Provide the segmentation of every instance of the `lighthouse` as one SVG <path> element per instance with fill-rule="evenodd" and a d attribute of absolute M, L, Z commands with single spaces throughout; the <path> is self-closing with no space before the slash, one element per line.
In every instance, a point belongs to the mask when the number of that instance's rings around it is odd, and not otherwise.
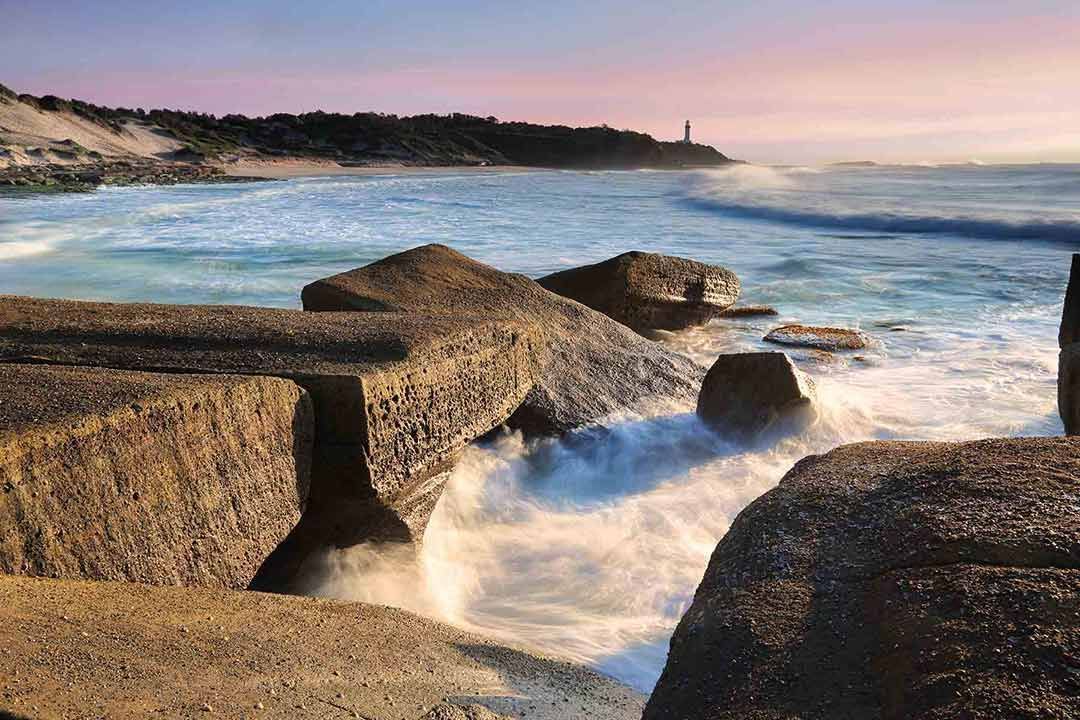
<path fill-rule="evenodd" d="M 691 144 L 691 124 L 688 119 L 685 124 L 685 130 L 683 143 L 687 144 Z"/>

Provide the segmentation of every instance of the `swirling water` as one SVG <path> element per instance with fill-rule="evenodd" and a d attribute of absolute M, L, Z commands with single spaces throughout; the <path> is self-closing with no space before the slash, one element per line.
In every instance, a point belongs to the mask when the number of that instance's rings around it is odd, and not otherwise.
<path fill-rule="evenodd" d="M 308 282 L 419 244 L 439 241 L 497 267 L 533 276 L 638 248 L 726 264 L 744 281 L 744 301 L 775 304 L 782 317 L 715 321 L 702 329 L 664 335 L 662 341 L 707 363 L 720 352 L 760 348 L 763 332 L 784 320 L 860 327 L 876 339 L 862 359 L 799 357 L 822 389 L 819 421 L 800 435 L 740 447 L 702 428 L 690 411 L 618 419 L 560 440 L 526 442 L 510 433 L 466 452 L 429 526 L 419 570 L 366 550 L 326 557 L 312 592 L 394 604 L 585 662 L 648 691 L 661 670 L 671 630 L 689 601 L 714 546 L 742 507 L 775 484 L 798 458 L 848 442 L 877 438 L 950 439 L 1059 433 L 1055 407 L 1056 331 L 1071 252 L 1080 244 L 1080 166 L 812 168 L 741 167 L 687 172 L 452 172 L 300 179 L 279 183 L 111 189 L 84 195 L 0 197 L 0 292 L 90 299 L 253 304 L 298 307 L 299 289 Z"/>

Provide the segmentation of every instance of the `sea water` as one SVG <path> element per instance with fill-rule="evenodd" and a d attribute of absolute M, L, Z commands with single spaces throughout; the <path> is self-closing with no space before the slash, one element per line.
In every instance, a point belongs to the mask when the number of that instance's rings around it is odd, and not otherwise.
<path fill-rule="evenodd" d="M 873 439 L 959 439 L 1061 433 L 1055 407 L 1056 335 L 1071 252 L 1080 247 L 1080 166 L 738 167 L 686 172 L 577 172 L 541 171 L 450 172 L 304 179 L 256 184 L 107 189 L 86 195 L 0 196 L 0 293 L 104 300 L 297 306 L 302 285 L 416 245 L 438 241 L 499 268 L 535 276 L 638 248 L 721 263 L 740 275 L 744 302 L 772 304 L 781 316 L 715 321 L 700 329 L 662 334 L 661 341 L 707 365 L 718 353 L 766 348 L 760 337 L 785 321 L 858 327 L 874 338 L 867 351 L 834 356 L 797 355 L 820 389 L 820 418 L 801 434 L 741 446 L 702 427 L 688 407 L 619 417 L 559 440 L 532 440 L 508 432 L 467 450 L 430 521 L 419 567 L 367 548 L 324 557 L 311 592 L 396 605 L 591 665 L 648 692 L 663 666 L 669 635 L 691 598 L 713 549 L 741 508 L 775 485 L 797 459 L 844 443 Z"/>

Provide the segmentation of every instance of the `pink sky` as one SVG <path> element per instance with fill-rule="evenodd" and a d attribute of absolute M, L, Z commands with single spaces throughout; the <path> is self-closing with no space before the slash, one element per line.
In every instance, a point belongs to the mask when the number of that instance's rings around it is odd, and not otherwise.
<path fill-rule="evenodd" d="M 0 67 L 14 67 L 14 76 L 0 79 L 19 90 L 79 97 L 104 104 L 180 107 L 222 113 L 377 110 L 402 114 L 457 111 L 539 122 L 609 125 L 643 130 L 661 138 L 679 138 L 684 119 L 692 120 L 695 138 L 736 157 L 763 162 L 817 163 L 842 160 L 917 161 L 1080 161 L 1080 3 L 917 0 L 884 9 L 881 3 L 764 1 L 752 6 L 684 1 L 667 8 L 601 1 L 587 9 L 575 3 L 550 2 L 546 13 L 466 1 L 458 13 L 440 16 L 446 5 L 401 11 L 397 4 L 374 2 L 355 18 L 346 3 L 313 19 L 237 13 L 214 21 L 215 34 L 188 34 L 186 14 L 172 20 L 176 35 L 192 48 L 164 48 L 145 38 L 126 63 L 122 48 L 74 45 L 61 62 L 26 62 L 45 47 L 23 49 L 13 66 L 0 49 Z M 103 24 L 99 41 L 113 31 L 131 39 L 141 5 L 133 3 L 124 16 Z M 62 41 L 63 27 L 28 10 L 14 24 L 50 21 Z"/>

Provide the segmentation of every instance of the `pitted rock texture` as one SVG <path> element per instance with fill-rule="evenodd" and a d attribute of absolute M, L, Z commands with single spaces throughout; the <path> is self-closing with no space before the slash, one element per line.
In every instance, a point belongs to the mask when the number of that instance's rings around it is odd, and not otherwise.
<path fill-rule="evenodd" d="M 704 324 L 719 313 L 733 305 L 739 296 L 740 284 L 736 275 L 726 268 L 677 257 L 633 251 L 615 257 L 600 263 L 560 271 L 538 279 L 539 284 L 551 291 L 582 303 L 639 332 L 658 329 L 677 330 Z"/>
<path fill-rule="evenodd" d="M 517 408 L 537 378 L 537 332 L 529 326 L 505 320 L 460 315 L 432 317 L 409 313 L 321 313 L 246 307 L 93 303 L 0 296 L 0 360 L 34 358 L 41 362 L 189 373 L 239 373 L 290 378 L 310 393 L 317 417 L 310 504 L 300 524 L 262 569 L 253 584 L 260 589 L 285 589 L 310 551 L 329 543 L 344 547 L 368 540 L 416 541 L 420 537 L 443 480 L 459 452 L 468 443 L 499 425 Z"/>
<path fill-rule="evenodd" d="M 775 488 L 744 509 L 717 547 L 692 604 L 673 635 L 667 665 L 645 711 L 644 720 L 886 718 L 1080 718 L 1080 439 L 1032 438 L 953 443 L 873 442 L 851 445 L 800 461 Z"/>
<path fill-rule="evenodd" d="M 1059 413 L 1064 425 L 1066 434 L 1071 435 L 1080 434 L 1080 345 L 1077 344 L 1080 339 L 1080 254 L 1073 254 L 1069 279 L 1064 300 L 1062 318 L 1059 331 L 1059 345 L 1061 349 L 1059 357 L 1058 392 L 1058 401 Z"/>
<path fill-rule="evenodd" d="M 0 364 L 0 572 L 58 577 L 125 580 L 149 583 L 244 588 L 262 563 L 296 525 L 307 497 L 314 427 L 313 409 L 307 393 L 288 380 L 264 377 L 169 375 L 75 367 Z"/>
<path fill-rule="evenodd" d="M 248 592 L 0 576 L 0 718 L 7 712 L 40 720 L 71 718 L 256 718 L 272 720 L 363 718 L 370 720 L 419 720 L 438 708 L 435 718 L 486 720 L 493 718 L 639 720 L 644 697 L 611 679 L 584 668 L 516 649 L 395 608 Z"/>
<path fill-rule="evenodd" d="M 510 425 L 533 433 L 560 432 L 599 421 L 609 414 L 643 408 L 655 401 L 691 404 L 696 397 L 705 369 L 691 360 L 643 338 L 600 313 L 548 291 L 524 276 L 501 272 L 441 245 L 427 245 L 394 255 L 361 268 L 312 283 L 303 289 L 302 298 L 306 311 L 359 310 L 458 316 L 464 314 L 506 318 L 533 328 L 541 338 L 538 356 L 542 366 L 536 383 L 517 412 L 508 420 Z"/>
<path fill-rule="evenodd" d="M 789 346 L 806 347 L 829 351 L 863 349 L 869 344 L 869 337 L 864 333 L 858 330 L 840 328 L 797 325 L 786 325 L 772 330 L 763 338 L 765 341 Z"/>
<path fill-rule="evenodd" d="M 708 424 L 722 433 L 744 439 L 751 438 L 768 429 L 785 425 L 792 429 L 803 427 L 815 417 L 814 403 L 816 394 L 812 379 L 796 367 L 783 352 L 757 352 L 753 353 L 729 354 L 719 356 L 710 369 L 703 383 L 697 406 L 697 414 Z"/>

